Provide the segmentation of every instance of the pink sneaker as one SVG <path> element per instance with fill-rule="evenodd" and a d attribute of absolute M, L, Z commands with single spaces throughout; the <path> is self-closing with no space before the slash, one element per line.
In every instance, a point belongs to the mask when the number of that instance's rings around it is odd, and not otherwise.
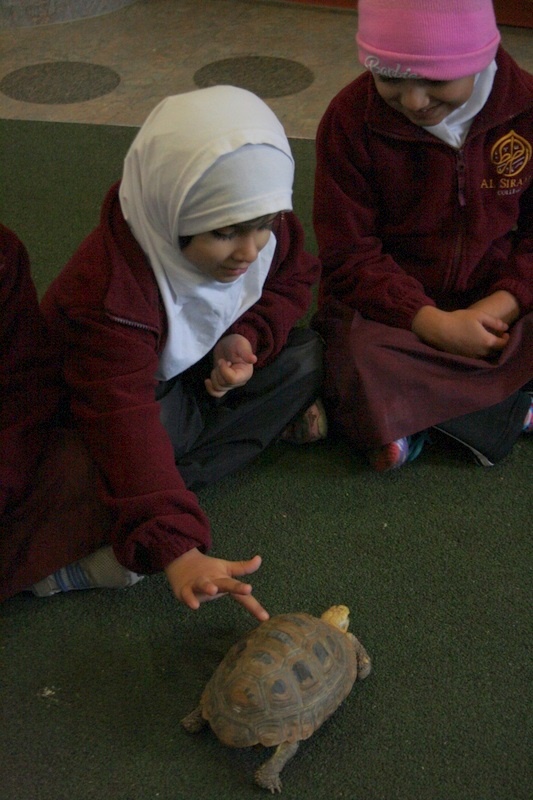
<path fill-rule="evenodd" d="M 374 470 L 378 472 L 383 472 L 399 468 L 406 462 L 409 451 L 408 441 L 406 437 L 401 438 L 384 446 L 369 451 L 368 456 L 369 463 Z"/>
<path fill-rule="evenodd" d="M 526 416 L 524 422 L 523 432 L 529 434 L 533 433 L 533 399 L 530 407 Z"/>
<path fill-rule="evenodd" d="M 367 455 L 370 464 L 373 469 L 378 472 L 383 472 L 399 468 L 407 462 L 413 461 L 421 452 L 425 444 L 429 437 L 426 430 L 418 434 L 401 438 L 381 447 L 369 451 Z"/>

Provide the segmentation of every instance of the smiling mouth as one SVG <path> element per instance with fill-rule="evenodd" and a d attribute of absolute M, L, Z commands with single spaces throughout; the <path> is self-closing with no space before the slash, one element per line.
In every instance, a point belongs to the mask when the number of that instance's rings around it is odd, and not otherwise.
<path fill-rule="evenodd" d="M 232 271 L 237 271 L 246 270 L 250 266 L 250 262 L 239 262 L 239 263 L 227 265 L 223 265 L 224 269 L 226 269 Z"/>
<path fill-rule="evenodd" d="M 435 106 L 417 111 L 410 111 L 406 113 L 414 119 L 423 120 L 430 119 L 434 117 L 439 116 L 442 111 L 441 104 Z"/>
<path fill-rule="evenodd" d="M 222 271 L 229 275 L 233 275 L 237 276 L 242 274 L 246 272 L 249 268 L 249 264 L 244 264 L 239 266 L 230 266 L 222 265 Z"/>

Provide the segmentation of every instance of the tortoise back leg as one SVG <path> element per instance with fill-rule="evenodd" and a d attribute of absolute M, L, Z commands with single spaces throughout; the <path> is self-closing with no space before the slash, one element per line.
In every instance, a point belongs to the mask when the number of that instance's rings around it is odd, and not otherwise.
<path fill-rule="evenodd" d="M 356 650 L 358 663 L 357 678 L 358 680 L 362 680 L 370 674 L 372 666 L 371 664 L 371 660 L 364 646 L 356 638 Z"/>
<path fill-rule="evenodd" d="M 295 754 L 299 746 L 299 741 L 294 742 L 282 742 L 276 749 L 272 757 L 265 762 L 255 773 L 255 780 L 258 785 L 268 790 L 272 793 L 281 792 L 281 783 L 280 774 L 285 765 Z"/>
<path fill-rule="evenodd" d="M 181 724 L 189 733 L 199 733 L 207 723 L 202 714 L 202 707 L 200 705 L 188 715 L 182 719 Z"/>

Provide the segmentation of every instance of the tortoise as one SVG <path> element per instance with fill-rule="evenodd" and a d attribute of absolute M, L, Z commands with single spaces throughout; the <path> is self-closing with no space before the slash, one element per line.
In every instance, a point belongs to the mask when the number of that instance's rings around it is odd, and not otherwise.
<path fill-rule="evenodd" d="M 350 692 L 355 681 L 365 678 L 371 670 L 370 658 L 362 645 L 354 635 L 348 632 L 349 612 L 347 606 L 337 605 L 324 612 L 320 619 L 305 613 L 289 613 L 276 616 L 262 623 L 231 647 L 205 687 L 198 707 L 181 721 L 187 731 L 197 733 L 208 723 L 220 741 L 227 746 L 239 748 L 260 744 L 266 747 L 276 746 L 276 751 L 255 773 L 255 782 L 272 793 L 281 792 L 280 773 L 287 762 L 295 755 L 300 741 L 309 738 L 338 707 Z"/>

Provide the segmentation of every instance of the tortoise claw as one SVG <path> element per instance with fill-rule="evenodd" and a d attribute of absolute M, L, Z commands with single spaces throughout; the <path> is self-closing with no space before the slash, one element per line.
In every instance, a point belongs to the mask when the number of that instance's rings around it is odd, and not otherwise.
<path fill-rule="evenodd" d="M 299 746 L 299 741 L 293 742 L 282 742 L 276 749 L 272 757 L 265 762 L 255 773 L 255 780 L 257 784 L 263 788 L 268 789 L 272 794 L 281 792 L 282 786 L 280 775 L 281 771 L 286 764 L 295 754 Z"/>
<path fill-rule="evenodd" d="M 182 726 L 190 733 L 199 733 L 206 724 L 206 720 L 203 718 L 201 705 L 197 707 L 197 708 L 181 720 Z"/>

